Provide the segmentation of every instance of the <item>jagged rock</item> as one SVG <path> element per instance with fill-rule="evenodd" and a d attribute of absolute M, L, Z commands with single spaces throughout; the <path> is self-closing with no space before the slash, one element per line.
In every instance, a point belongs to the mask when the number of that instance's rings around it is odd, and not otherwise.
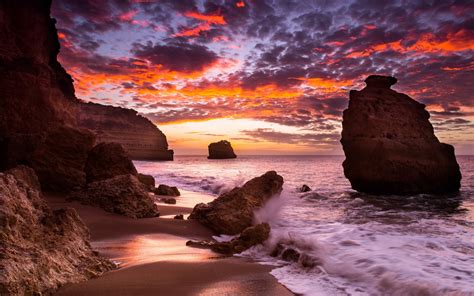
<path fill-rule="evenodd" d="M 156 217 L 159 216 L 158 210 L 152 199 L 148 194 L 144 185 L 138 180 L 136 176 L 128 174 L 129 175 L 121 175 L 108 179 L 89 183 L 85 189 L 73 192 L 69 195 L 69 199 L 73 200 L 77 200 L 84 204 L 89 205 L 97 206 L 109 212 L 110 212 L 134 218 Z"/>
<path fill-rule="evenodd" d="M 108 179 L 120 175 L 130 174 L 137 175 L 137 171 L 128 154 L 120 144 L 116 143 L 99 143 L 89 152 L 85 167 L 86 178 L 88 183 Z"/>
<path fill-rule="evenodd" d="M 205 226 L 220 234 L 227 234 L 234 235 L 240 233 L 246 228 L 251 226 L 253 221 L 253 212 L 264 205 L 267 200 L 281 192 L 283 183 L 283 178 L 274 171 L 270 171 L 261 176 L 254 178 L 246 183 L 241 187 L 237 187 L 230 191 L 221 195 L 213 201 L 207 204 L 201 203 L 195 206 L 188 219 L 195 219 Z"/>
<path fill-rule="evenodd" d="M 162 184 L 161 184 L 155 189 L 154 193 L 157 195 L 172 196 L 180 196 L 180 193 L 177 187 L 173 186 L 169 186 Z"/>
<path fill-rule="evenodd" d="M 180 220 L 184 220 L 184 215 L 182 214 L 178 214 L 174 216 L 174 219 Z"/>
<path fill-rule="evenodd" d="M 235 238 L 230 241 L 225 242 L 205 241 L 189 241 L 185 244 L 188 246 L 202 248 L 209 248 L 213 251 L 218 253 L 230 255 L 243 252 L 251 247 L 256 245 L 261 244 L 268 239 L 270 231 L 270 226 L 266 223 L 262 223 L 257 225 L 246 228 L 239 236 Z"/>
<path fill-rule="evenodd" d="M 87 157 L 94 144 L 94 135 L 90 132 L 86 130 L 81 130 L 71 127 L 64 126 L 53 129 L 45 135 L 33 153 L 29 164 L 35 171 L 39 179 L 43 189 L 57 191 L 67 192 L 76 187 L 81 187 L 85 185 L 86 181 L 86 176 L 84 169 Z"/>
<path fill-rule="evenodd" d="M 225 140 L 221 140 L 221 141 L 214 143 L 209 144 L 208 148 L 209 152 L 208 160 L 209 159 L 230 159 L 235 158 L 237 157 L 232 148 L 231 143 Z"/>
<path fill-rule="evenodd" d="M 176 199 L 174 198 L 163 198 L 161 199 L 164 203 L 169 204 L 176 204 Z"/>
<path fill-rule="evenodd" d="M 301 186 L 298 190 L 300 192 L 305 193 L 303 192 L 308 192 L 312 190 L 310 187 L 305 184 Z"/>
<path fill-rule="evenodd" d="M 7 174 L 13 175 L 16 179 L 17 181 L 22 182 L 28 187 L 35 190 L 40 191 L 41 191 L 41 187 L 38 178 L 33 169 L 27 166 L 21 165 L 18 166 L 13 168 L 6 171 L 4 172 Z"/>
<path fill-rule="evenodd" d="M 100 257 L 90 247 L 88 230 L 75 211 L 69 208 L 51 211 L 40 195 L 38 188 L 30 187 L 28 183 L 37 179 L 32 170 L 24 167 L 9 171 L 12 175 L 0 173 L 0 247 L 1 251 L 0 266 L 0 295 L 38 295 L 51 292 L 66 283 L 82 281 L 99 275 L 115 267 L 112 263 Z"/>
<path fill-rule="evenodd" d="M 80 104 L 80 110 L 77 121 L 79 126 L 90 129 L 96 134 L 98 142 L 103 142 L 107 143 L 112 142 L 120 143 L 128 153 L 132 159 L 157 160 L 173 160 L 173 150 L 169 150 L 166 137 L 151 121 L 137 113 L 137 111 L 120 107 L 106 106 L 94 103 L 84 103 Z"/>
<path fill-rule="evenodd" d="M 425 105 L 419 103 L 408 96 L 389 88 L 398 81 L 392 77 L 379 76 L 371 75 L 366 80 L 367 86 L 361 91 L 351 90 L 350 95 L 349 107 L 344 112 L 343 119 L 342 144 L 346 158 L 343 164 L 345 176 L 350 180 L 353 189 L 358 191 L 376 194 L 397 194 L 440 193 L 456 191 L 460 188 L 461 175 L 454 153 L 454 149 L 451 145 L 440 143 L 434 134 L 432 126 L 429 121 L 430 114 L 425 110 Z"/>
<path fill-rule="evenodd" d="M 137 176 L 140 182 L 145 185 L 150 192 L 154 192 L 155 188 L 155 180 L 153 176 L 139 173 L 138 176 Z"/>

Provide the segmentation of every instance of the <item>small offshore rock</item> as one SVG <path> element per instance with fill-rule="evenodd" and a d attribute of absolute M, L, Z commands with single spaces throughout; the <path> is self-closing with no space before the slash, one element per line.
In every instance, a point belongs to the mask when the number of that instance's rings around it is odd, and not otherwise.
<path fill-rule="evenodd" d="M 221 140 L 221 141 L 214 143 L 209 144 L 208 148 L 209 154 L 208 159 L 232 159 L 237 157 L 232 147 L 230 142 L 225 140 Z"/>
<path fill-rule="evenodd" d="M 177 214 L 179 215 L 175 215 L 174 218 L 175 219 L 180 220 L 184 220 L 184 215 L 182 214 Z"/>
<path fill-rule="evenodd" d="M 300 192 L 305 193 L 303 192 L 308 192 L 312 190 L 308 185 L 305 184 L 303 185 L 298 189 L 299 191 Z"/>
<path fill-rule="evenodd" d="M 165 184 L 160 184 L 154 191 L 154 192 L 156 195 L 173 196 L 180 196 L 180 193 L 177 187 L 173 186 L 163 185 Z"/>

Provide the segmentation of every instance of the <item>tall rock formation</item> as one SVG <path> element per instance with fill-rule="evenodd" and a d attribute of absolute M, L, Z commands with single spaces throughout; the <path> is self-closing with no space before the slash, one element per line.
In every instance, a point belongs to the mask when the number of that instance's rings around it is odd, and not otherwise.
<path fill-rule="evenodd" d="M 349 108 L 344 111 L 342 137 L 341 141 L 346 158 L 343 164 L 345 176 L 350 180 L 353 189 L 358 191 L 376 194 L 405 194 L 428 193 L 443 193 L 457 191 L 460 187 L 461 174 L 455 156 L 453 146 L 439 142 L 429 121 L 430 114 L 425 110 L 425 105 L 419 103 L 408 96 L 389 88 L 398 81 L 393 77 L 371 75 L 365 81 L 367 85 L 362 91 L 351 90 L 350 95 Z"/>
<path fill-rule="evenodd" d="M 84 103 L 80 105 L 80 111 L 78 114 L 78 123 L 80 127 L 88 128 L 96 133 L 98 143 L 104 142 L 106 143 L 113 142 L 120 143 L 128 153 L 132 159 L 143 160 L 173 160 L 173 150 L 169 150 L 166 137 L 151 121 L 144 117 L 139 115 L 135 110 L 118 107 L 108 106 L 92 103 Z"/>
<path fill-rule="evenodd" d="M 71 78 L 58 62 L 56 58 L 60 48 L 55 27 L 55 20 L 49 17 L 51 1 L 30 1 L 22 2 L 11 0 L 6 0 L 0 2 L 0 121 L 0 167 L 14 166 L 18 162 L 24 162 L 38 140 L 38 135 L 49 129 L 61 125 L 74 125 L 77 108 L 77 103 Z"/>
<path fill-rule="evenodd" d="M 230 142 L 225 140 L 221 140 L 221 141 L 214 143 L 209 144 L 208 148 L 209 154 L 208 159 L 230 159 L 235 158 L 237 157 L 232 147 Z"/>

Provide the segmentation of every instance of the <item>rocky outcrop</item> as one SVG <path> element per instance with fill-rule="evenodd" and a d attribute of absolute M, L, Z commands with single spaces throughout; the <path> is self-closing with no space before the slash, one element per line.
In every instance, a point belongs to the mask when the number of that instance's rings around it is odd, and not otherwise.
<path fill-rule="evenodd" d="M 239 236 L 229 241 L 222 242 L 212 241 L 189 241 L 185 244 L 188 246 L 202 248 L 209 248 L 213 251 L 219 253 L 229 255 L 240 253 L 256 245 L 261 244 L 267 240 L 269 236 L 270 232 L 270 227 L 268 223 L 262 223 L 257 225 L 246 228 Z"/>
<path fill-rule="evenodd" d="M 207 204 L 201 203 L 195 206 L 189 218 L 198 220 L 202 224 L 208 227 L 218 234 L 228 234 L 233 235 L 238 234 L 248 227 L 252 226 L 254 211 L 262 206 L 271 198 L 281 192 L 283 183 L 283 178 L 274 171 L 270 171 L 261 176 L 254 178 L 247 182 L 241 187 L 237 187 L 228 192 L 221 195 L 213 201 Z"/>
<path fill-rule="evenodd" d="M 173 186 L 163 185 L 165 184 L 161 184 L 156 188 L 155 188 L 154 192 L 156 195 L 173 196 L 180 196 L 180 193 L 177 187 Z"/>
<path fill-rule="evenodd" d="M 41 139 L 28 162 L 35 171 L 38 176 L 43 189 L 57 191 L 68 192 L 75 188 L 84 186 L 86 182 L 86 176 L 84 169 L 87 157 L 94 144 L 94 136 L 90 131 L 67 127 L 59 127 L 51 130 Z"/>
<path fill-rule="evenodd" d="M 140 160 L 173 160 L 173 150 L 169 150 L 166 136 L 148 119 L 138 114 L 135 110 L 118 107 L 108 106 L 92 103 L 85 103 L 80 105 L 80 111 L 77 116 L 77 121 L 80 127 L 91 129 L 96 134 L 97 142 L 106 142 L 104 143 L 115 142 L 121 144 L 128 153 L 132 159 Z"/>
<path fill-rule="evenodd" d="M 82 281 L 99 275 L 114 268 L 113 264 L 107 260 L 101 258 L 90 247 L 88 230 L 73 209 L 63 209 L 52 211 L 46 204 L 35 185 L 38 181 L 32 169 L 24 167 L 12 169 L 8 174 L 0 173 L 0 249 L 2 254 L 0 260 L 0 295 L 39 295 L 51 292 L 66 283 Z"/>
<path fill-rule="evenodd" d="M 154 192 L 155 190 L 155 180 L 153 176 L 139 173 L 137 176 L 140 182 L 145 185 L 150 192 Z"/>
<path fill-rule="evenodd" d="M 138 180 L 136 176 L 128 174 L 118 176 L 105 180 L 89 183 L 85 189 L 73 192 L 69 195 L 69 199 L 73 200 L 77 200 L 83 204 L 97 206 L 109 212 L 127 216 L 133 218 L 157 217 L 159 214 L 157 207 L 154 203 L 152 198 L 148 194 L 146 187 Z"/>
<path fill-rule="evenodd" d="M 363 192 L 378 194 L 397 194 L 440 193 L 456 191 L 460 188 L 461 175 L 455 156 L 453 146 L 439 142 L 434 133 L 433 128 L 429 121 L 430 114 L 425 110 L 425 105 L 419 103 L 408 96 L 389 88 L 398 81 L 394 77 L 377 76 L 373 75 L 366 79 L 367 86 L 361 91 L 351 90 L 350 95 L 349 107 L 344 112 L 342 137 L 341 141 L 346 158 L 343 164 L 345 176 L 350 180 L 353 189 Z"/>
<path fill-rule="evenodd" d="M 0 104 L 0 168 L 10 167 L 22 162 L 30 155 L 40 135 L 52 128 L 64 125 L 74 125 L 77 107 L 72 80 L 56 59 L 59 49 L 59 44 L 54 20 L 49 17 L 50 1 L 38 1 L 29 1 L 27 5 L 18 1 L 1 1 L 0 7 L 0 91 L 2 98 Z"/>
<path fill-rule="evenodd" d="M 235 158 L 237 157 L 232 148 L 231 143 L 225 140 L 221 140 L 221 141 L 214 143 L 209 144 L 208 148 L 209 154 L 208 159 L 230 159 Z"/>
<path fill-rule="evenodd" d="M 88 183 L 108 179 L 120 175 L 130 174 L 137 175 L 137 170 L 124 149 L 119 143 L 99 143 L 89 152 L 85 167 L 86 178 Z"/>

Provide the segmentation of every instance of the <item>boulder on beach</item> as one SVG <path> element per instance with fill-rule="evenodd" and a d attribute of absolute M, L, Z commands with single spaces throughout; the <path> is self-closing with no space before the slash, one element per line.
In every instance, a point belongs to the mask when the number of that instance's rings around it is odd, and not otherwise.
<path fill-rule="evenodd" d="M 61 209 L 52 211 L 43 199 L 37 185 L 37 178 L 32 169 L 24 167 L 11 170 L 7 173 L 0 173 L 0 248 L 2 252 L 0 263 L 0 295 L 37 295 L 48 294 L 64 284 L 82 281 L 100 275 L 104 272 L 113 269 L 114 265 L 109 261 L 100 257 L 92 249 L 89 242 L 89 233 L 87 228 L 73 209 Z"/>
<path fill-rule="evenodd" d="M 155 189 L 155 180 L 153 176 L 139 173 L 137 176 L 140 182 L 145 185 L 150 192 L 153 192 Z"/>
<path fill-rule="evenodd" d="M 171 197 L 169 198 L 163 198 L 160 200 L 167 204 L 176 204 L 176 199 Z"/>
<path fill-rule="evenodd" d="M 261 176 L 254 178 L 247 182 L 241 187 L 237 187 L 228 192 L 221 195 L 213 201 L 207 204 L 201 203 L 195 206 L 188 219 L 194 219 L 219 234 L 228 234 L 233 235 L 238 234 L 248 227 L 252 226 L 253 218 L 253 214 L 255 210 L 262 207 L 270 198 L 281 193 L 283 182 L 283 178 L 274 171 L 270 171 Z"/>
<path fill-rule="evenodd" d="M 77 200 L 83 204 L 97 206 L 109 212 L 115 213 L 133 218 L 138 218 L 155 217 L 159 216 L 158 210 L 152 198 L 148 193 L 146 187 L 133 175 L 130 174 L 126 175 L 121 175 L 105 180 L 89 183 L 86 188 L 71 193 L 68 198 L 72 200 Z"/>
<path fill-rule="evenodd" d="M 235 158 L 237 157 L 232 147 L 230 142 L 225 140 L 221 140 L 221 141 L 214 143 L 209 144 L 208 148 L 209 154 L 208 159 L 230 159 Z"/>
<path fill-rule="evenodd" d="M 156 195 L 171 196 L 180 196 L 180 193 L 177 187 L 173 186 L 163 185 L 165 184 L 161 184 L 156 188 L 155 188 L 154 192 Z"/>
<path fill-rule="evenodd" d="M 367 85 L 362 91 L 351 90 L 350 95 L 349 107 L 344 111 L 342 137 L 341 141 L 346 158 L 343 163 L 344 173 L 351 183 L 353 189 L 362 192 L 377 194 L 398 194 L 441 193 L 459 191 L 461 175 L 455 156 L 453 146 L 439 142 L 429 121 L 430 114 L 425 110 L 425 105 L 417 102 L 408 96 L 389 88 L 398 81 L 393 77 L 371 75 L 365 81 Z"/>
<path fill-rule="evenodd" d="M 268 223 L 262 223 L 257 225 L 248 227 L 237 237 L 229 241 L 222 242 L 212 241 L 189 241 L 185 244 L 188 246 L 202 248 L 210 248 L 212 251 L 223 254 L 230 255 L 243 252 L 251 247 L 256 245 L 261 244 L 267 240 L 269 236 L 270 232 L 270 227 Z"/>
<path fill-rule="evenodd" d="M 124 149 L 121 144 L 115 143 L 99 143 L 89 152 L 85 167 L 86 178 L 88 183 L 108 179 L 120 175 L 124 175 L 128 174 L 137 175 L 137 171 L 128 154 Z"/>
<path fill-rule="evenodd" d="M 52 129 L 44 135 L 34 151 L 32 155 L 29 163 L 38 176 L 43 189 L 54 191 L 68 192 L 77 187 L 83 187 L 86 183 L 86 176 L 84 169 L 88 155 L 94 144 L 95 138 L 90 131 L 65 126 Z"/>

